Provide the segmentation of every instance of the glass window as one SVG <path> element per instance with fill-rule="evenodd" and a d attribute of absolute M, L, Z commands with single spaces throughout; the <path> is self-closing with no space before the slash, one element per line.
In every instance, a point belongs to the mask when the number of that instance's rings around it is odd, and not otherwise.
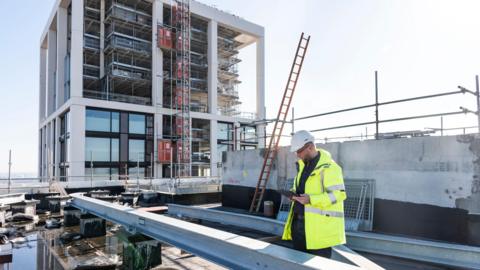
<path fill-rule="evenodd" d="M 108 138 L 104 138 L 86 137 L 85 152 L 85 160 L 88 161 L 110 161 L 110 139 Z"/>
<path fill-rule="evenodd" d="M 114 162 L 118 162 L 119 160 L 119 139 L 113 138 L 111 140 L 111 161 Z"/>
<path fill-rule="evenodd" d="M 224 123 L 218 123 L 218 128 L 217 139 L 220 140 L 232 140 L 233 137 L 232 124 Z"/>
<path fill-rule="evenodd" d="M 256 146 L 246 145 L 242 145 L 241 148 L 241 150 L 251 150 L 256 149 Z"/>
<path fill-rule="evenodd" d="M 256 142 L 256 128 L 254 127 L 249 126 L 245 126 L 243 127 L 242 128 L 242 134 L 241 139 L 244 141 Z"/>
<path fill-rule="evenodd" d="M 144 161 L 144 157 L 145 153 L 144 154 L 145 144 L 145 140 L 140 140 L 130 139 L 129 142 L 129 161 L 134 162 L 138 162 L 136 161 L 142 162 Z"/>
<path fill-rule="evenodd" d="M 86 112 L 86 130 L 91 131 L 97 131 L 110 132 L 110 112 L 97 110 L 87 109 Z"/>
<path fill-rule="evenodd" d="M 110 178 L 110 168 L 85 168 L 85 170 L 86 178 L 87 178 L 93 175 L 93 181 L 94 180 L 109 180 Z M 93 174 L 92 173 L 93 171 Z"/>
<path fill-rule="evenodd" d="M 129 179 L 136 178 L 138 173 L 139 178 L 144 178 L 145 172 L 145 168 L 139 167 L 131 167 L 129 168 L 128 169 Z"/>
<path fill-rule="evenodd" d="M 117 168 L 112 168 L 110 169 L 111 171 L 111 178 L 109 179 L 114 180 L 118 180 L 119 178 L 119 169 Z"/>
<path fill-rule="evenodd" d="M 145 115 L 133 114 L 129 114 L 129 133 L 140 134 L 145 134 Z"/>
<path fill-rule="evenodd" d="M 111 132 L 119 132 L 119 113 L 117 112 L 112 112 L 111 115 Z"/>

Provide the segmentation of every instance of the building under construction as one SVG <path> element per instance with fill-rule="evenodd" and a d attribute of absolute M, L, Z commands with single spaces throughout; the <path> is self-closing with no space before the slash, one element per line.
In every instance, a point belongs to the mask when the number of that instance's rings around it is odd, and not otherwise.
<path fill-rule="evenodd" d="M 87 175 L 118 179 L 133 174 L 139 177 L 165 178 L 195 176 L 217 176 L 222 151 L 258 148 L 262 145 L 265 127 L 261 124 L 253 125 L 254 120 L 264 119 L 264 31 L 262 27 L 230 14 L 194 1 L 96 0 L 59 0 L 53 9 L 40 41 L 39 176 L 61 179 Z M 238 88 L 241 83 L 238 67 L 240 50 L 247 46 L 256 46 L 256 103 L 256 112 L 242 112 Z"/>

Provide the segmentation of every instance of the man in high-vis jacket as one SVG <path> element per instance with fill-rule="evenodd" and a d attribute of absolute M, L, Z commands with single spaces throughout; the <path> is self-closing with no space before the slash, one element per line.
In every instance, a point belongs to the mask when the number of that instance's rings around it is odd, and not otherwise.
<path fill-rule="evenodd" d="M 297 173 L 292 190 L 295 195 L 290 198 L 293 202 L 284 228 L 282 240 L 292 240 L 295 249 L 301 251 L 324 257 L 330 258 L 332 250 L 330 247 L 346 243 L 344 219 L 344 209 L 343 202 L 346 196 L 341 167 L 332 159 L 330 153 L 322 149 L 317 149 L 314 144 L 315 138 L 308 131 L 302 130 L 295 133 L 292 138 L 291 151 L 295 152 L 299 159 L 297 163 Z"/>

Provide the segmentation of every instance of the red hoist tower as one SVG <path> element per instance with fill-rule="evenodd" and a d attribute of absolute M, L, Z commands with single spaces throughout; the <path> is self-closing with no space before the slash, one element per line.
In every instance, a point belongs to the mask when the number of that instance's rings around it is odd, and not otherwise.
<path fill-rule="evenodd" d="M 158 33 L 157 46 L 164 51 L 164 58 L 170 58 L 170 74 L 163 78 L 164 82 L 168 82 L 171 95 L 170 106 L 172 110 L 172 118 L 171 125 L 172 131 L 170 139 L 160 139 L 158 143 L 158 162 L 165 164 L 170 164 L 171 173 L 170 177 L 186 177 L 191 176 L 191 128 L 190 105 L 190 36 L 191 32 L 190 7 L 189 0 L 173 0 L 171 8 L 169 25 L 162 22 L 158 24 Z"/>
<path fill-rule="evenodd" d="M 176 155 L 175 174 L 178 177 L 191 176 L 191 129 L 190 106 L 190 37 L 191 33 L 190 24 L 190 9 L 189 0 L 175 0 L 175 5 L 172 11 L 173 15 L 172 24 L 176 31 L 175 36 L 176 40 L 175 45 L 175 69 L 174 67 L 176 81 L 174 95 L 173 107 L 176 111 L 175 120 L 174 124 L 176 137 L 175 150 Z"/>

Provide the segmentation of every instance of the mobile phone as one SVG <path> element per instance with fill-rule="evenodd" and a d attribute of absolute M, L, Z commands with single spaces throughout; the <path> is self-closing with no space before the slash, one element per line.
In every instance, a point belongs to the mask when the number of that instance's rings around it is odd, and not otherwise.
<path fill-rule="evenodd" d="M 297 196 L 297 194 L 291 191 L 287 190 L 279 190 L 279 194 L 280 193 L 284 196 L 288 198 L 292 198 L 293 196 Z"/>

